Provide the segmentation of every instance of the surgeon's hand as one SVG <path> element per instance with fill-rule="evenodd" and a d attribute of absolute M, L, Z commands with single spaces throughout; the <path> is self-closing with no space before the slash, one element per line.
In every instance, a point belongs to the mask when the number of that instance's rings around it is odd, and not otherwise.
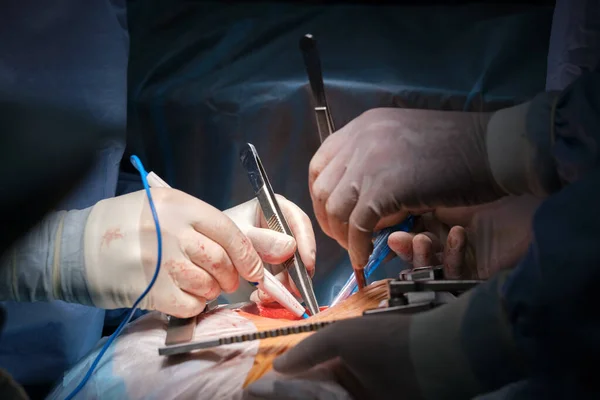
<path fill-rule="evenodd" d="M 501 269 L 510 268 L 524 255 L 531 240 L 531 225 L 533 216 L 542 199 L 527 195 L 522 196 L 508 196 L 491 203 L 468 207 L 440 208 L 431 213 L 424 214 L 417 223 L 415 232 L 394 232 L 388 239 L 389 246 L 402 260 L 416 267 L 443 265 L 446 277 L 453 279 L 461 278 L 466 279 L 473 278 L 486 279 Z"/>
<path fill-rule="evenodd" d="M 467 278 L 471 276 L 470 271 L 472 264 L 467 256 L 467 236 L 464 226 L 460 225 L 449 226 L 437 218 L 434 213 L 426 213 L 418 218 L 415 228 L 412 232 L 405 232 L 401 231 L 392 233 L 388 239 L 388 244 L 393 252 L 406 263 L 416 268 L 443 265 L 446 278 L 450 279 Z"/>
<path fill-rule="evenodd" d="M 372 249 L 371 236 L 376 226 L 390 226 L 404 219 L 408 212 L 421 213 L 439 207 L 465 206 L 490 202 L 505 194 L 496 183 L 489 168 L 484 134 L 491 114 L 390 108 L 380 108 L 365 112 L 326 140 L 310 162 L 309 185 L 316 216 L 324 232 L 349 250 L 352 264 L 356 269 L 364 266 Z"/>
<path fill-rule="evenodd" d="M 410 317 L 399 315 L 379 315 L 340 321 L 313 334 L 275 360 L 273 366 L 276 371 L 292 377 L 305 374 L 314 367 L 327 368 L 336 379 L 355 399 L 390 399 L 399 397 L 409 399 L 416 398 L 415 385 L 417 378 L 412 370 L 409 349 L 409 333 Z M 280 379 L 278 387 L 281 393 L 285 392 L 286 382 Z"/>
<path fill-rule="evenodd" d="M 303 262 L 307 269 L 310 276 L 314 276 L 316 259 L 316 243 L 311 221 L 307 215 L 296 205 L 280 195 L 276 195 L 280 207 L 296 240 L 289 236 L 269 229 L 257 199 L 253 199 L 223 212 L 233 220 L 240 229 L 250 240 L 263 262 L 274 265 L 283 263 L 293 256 L 297 246 L 298 251 Z M 282 270 L 274 275 L 294 294 L 300 298 L 300 293 L 286 271 Z M 253 293 L 251 299 L 256 302 L 268 303 L 275 300 L 260 289 Z"/>
<path fill-rule="evenodd" d="M 203 310 L 207 301 L 214 299 L 223 291 L 229 293 L 237 290 L 240 275 L 248 281 L 257 282 L 263 278 L 263 262 L 253 244 L 231 219 L 217 209 L 202 201 L 175 189 L 165 188 L 151 189 L 162 232 L 162 263 L 158 279 L 152 289 L 142 302 L 139 308 L 159 311 L 178 317 L 188 317 L 196 315 Z M 93 207 L 86 223 L 84 239 L 85 265 L 85 278 L 94 306 L 109 309 L 130 307 L 148 285 L 154 273 L 157 259 L 157 240 L 154 222 L 145 191 L 137 192 L 101 201 Z M 292 238 L 274 235 L 274 248 L 295 249 Z"/>

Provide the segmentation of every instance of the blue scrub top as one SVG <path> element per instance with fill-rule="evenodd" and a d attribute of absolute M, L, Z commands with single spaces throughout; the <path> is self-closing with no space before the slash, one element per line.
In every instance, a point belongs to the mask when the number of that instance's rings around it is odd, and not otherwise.
<path fill-rule="evenodd" d="M 123 131 L 121 140 L 105 142 L 98 164 L 78 189 L 61 205 L 60 209 L 79 209 L 88 207 L 105 198 L 115 195 L 119 165 L 125 146 L 127 89 L 127 63 L 129 47 L 124 0 L 60 0 L 49 2 L 42 0 L 8 0 L 3 2 L 0 23 L 1 36 L 9 39 L 0 41 L 0 89 L 10 92 L 35 95 L 86 114 L 97 120 L 98 125 L 107 127 L 107 132 Z M 18 382 L 25 385 L 48 384 L 62 377 L 63 372 L 89 351 L 100 338 L 105 314 L 103 310 L 55 301 L 48 303 L 1 303 L 7 313 L 6 324 L 1 334 L 0 347 L 0 366 L 9 371 Z"/>

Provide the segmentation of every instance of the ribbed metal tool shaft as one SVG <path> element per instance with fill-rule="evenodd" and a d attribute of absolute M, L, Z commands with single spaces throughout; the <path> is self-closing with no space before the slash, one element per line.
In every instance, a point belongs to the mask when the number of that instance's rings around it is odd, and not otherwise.
<path fill-rule="evenodd" d="M 316 331 L 338 321 L 324 321 L 292 326 L 251 333 L 236 335 L 224 338 L 179 344 L 159 348 L 159 355 L 170 355 L 183 354 L 191 351 L 210 348 L 230 344 L 277 337 L 295 334 L 306 333 Z"/>

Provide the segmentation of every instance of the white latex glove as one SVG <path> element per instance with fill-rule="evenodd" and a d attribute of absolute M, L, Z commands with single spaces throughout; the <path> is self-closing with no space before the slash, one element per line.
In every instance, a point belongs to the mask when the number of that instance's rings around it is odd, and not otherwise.
<path fill-rule="evenodd" d="M 468 207 L 438 209 L 433 213 L 423 214 L 414 233 L 394 232 L 388 239 L 389 246 L 400 258 L 416 267 L 443 265 L 447 278 L 473 278 L 486 279 L 499 270 L 513 267 L 525 253 L 531 240 L 531 226 L 533 215 L 542 200 L 532 196 L 509 196 L 488 204 Z"/>
<path fill-rule="evenodd" d="M 288 260 L 293 254 L 296 249 L 296 245 L 301 258 L 307 269 L 310 276 L 314 276 L 316 257 L 316 243 L 311 221 L 307 215 L 296 205 L 280 195 L 276 195 L 280 207 L 296 240 L 284 234 L 269 229 L 260 207 L 257 199 L 253 199 L 223 212 L 232 219 L 240 229 L 249 238 L 257 252 L 264 262 L 268 264 L 280 264 Z M 274 275 L 294 294 L 300 298 L 300 293 L 286 271 L 279 271 Z M 273 302 L 272 298 L 261 290 L 257 290 L 252 294 L 251 299 L 256 302 Z"/>
<path fill-rule="evenodd" d="M 367 111 L 327 138 L 310 163 L 309 185 L 316 216 L 325 233 L 348 249 L 353 266 L 360 269 L 365 265 L 372 250 L 372 233 L 378 224 L 392 225 L 404 219 L 407 212 L 424 212 L 435 208 L 474 205 L 493 201 L 506 194 L 496 182 L 488 161 L 487 144 L 487 129 L 493 114 L 390 108 L 380 108 Z M 505 128 L 492 130 L 497 136 Z M 525 120 L 522 111 L 515 119 Z"/>
<path fill-rule="evenodd" d="M 162 232 L 162 264 L 158 279 L 148 295 L 141 303 L 140 309 L 156 310 L 178 317 L 188 317 L 199 314 L 204 308 L 206 301 L 214 299 L 223 291 L 230 294 L 239 286 L 239 274 L 248 281 L 257 282 L 263 278 L 263 263 L 251 242 L 224 213 L 202 201 L 175 189 L 165 188 L 151 189 Z M 85 273 L 89 292 L 95 306 L 108 309 L 130 307 L 148 285 L 155 271 L 157 254 L 157 240 L 154 223 L 145 190 L 101 201 L 92 208 L 85 227 Z"/>

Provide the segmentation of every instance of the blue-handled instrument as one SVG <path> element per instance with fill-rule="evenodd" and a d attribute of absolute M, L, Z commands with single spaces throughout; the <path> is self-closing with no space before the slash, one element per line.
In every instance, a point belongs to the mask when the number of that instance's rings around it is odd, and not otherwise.
<path fill-rule="evenodd" d="M 381 264 L 389 254 L 390 250 L 388 243 L 388 238 L 393 232 L 400 231 L 404 231 L 409 232 L 414 226 L 414 216 L 409 216 L 405 221 L 392 227 L 383 229 L 377 233 L 374 243 L 374 249 L 364 269 L 364 274 L 367 279 Z M 358 290 L 358 287 L 355 274 L 352 274 L 329 306 L 332 307 L 347 298 Z"/>

